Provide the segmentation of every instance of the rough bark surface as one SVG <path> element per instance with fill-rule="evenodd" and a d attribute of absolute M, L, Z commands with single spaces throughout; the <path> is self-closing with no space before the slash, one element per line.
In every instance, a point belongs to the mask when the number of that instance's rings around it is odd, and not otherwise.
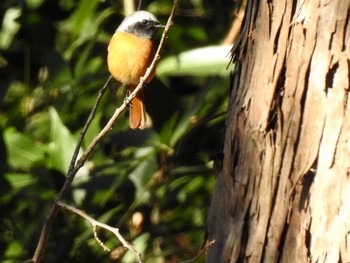
<path fill-rule="evenodd" d="M 349 91 L 350 39 L 350 0 L 272 0 L 268 1 L 248 0 L 240 37 L 233 51 L 236 68 L 232 78 L 232 90 L 229 108 L 222 170 L 218 173 L 207 225 L 208 239 L 217 241 L 208 251 L 206 262 L 350 262 L 350 165 L 350 104 L 348 100 Z"/>

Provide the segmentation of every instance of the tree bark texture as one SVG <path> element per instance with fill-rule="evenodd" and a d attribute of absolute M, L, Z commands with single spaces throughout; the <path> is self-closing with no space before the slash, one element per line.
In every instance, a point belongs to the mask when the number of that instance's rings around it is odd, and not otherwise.
<path fill-rule="evenodd" d="M 350 39 L 350 0 L 248 0 L 240 36 L 232 52 L 236 68 L 232 76 L 231 90 L 222 167 L 217 174 L 217 180 L 207 221 L 208 240 L 217 242 L 208 249 L 207 262 L 350 262 L 350 104 L 348 100 L 349 91 Z"/>

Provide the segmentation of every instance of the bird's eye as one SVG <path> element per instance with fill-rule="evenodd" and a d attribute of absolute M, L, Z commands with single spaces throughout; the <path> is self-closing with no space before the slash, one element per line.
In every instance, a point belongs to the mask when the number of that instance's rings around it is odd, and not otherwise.
<path fill-rule="evenodd" d="M 140 22 L 144 25 L 148 25 L 149 23 L 149 21 L 145 19 L 144 19 Z"/>

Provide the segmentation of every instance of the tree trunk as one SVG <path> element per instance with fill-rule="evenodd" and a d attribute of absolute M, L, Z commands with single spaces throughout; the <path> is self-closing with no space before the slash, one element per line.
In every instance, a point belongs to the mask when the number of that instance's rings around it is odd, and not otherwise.
<path fill-rule="evenodd" d="M 348 100 L 349 91 L 350 39 L 350 0 L 248 0 L 240 37 L 233 51 L 236 70 L 233 74 L 226 132 L 223 165 L 219 171 L 208 218 L 208 240 L 216 242 L 208 249 L 207 262 L 350 262 L 350 153 L 350 104 Z"/>

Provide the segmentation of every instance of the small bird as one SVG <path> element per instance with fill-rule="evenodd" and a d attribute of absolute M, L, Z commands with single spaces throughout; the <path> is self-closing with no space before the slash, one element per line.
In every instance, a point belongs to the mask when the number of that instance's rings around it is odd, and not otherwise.
<path fill-rule="evenodd" d="M 129 92 L 131 93 L 139 83 L 141 78 L 145 73 L 147 69 L 150 65 L 155 55 L 156 45 L 153 39 L 158 29 L 165 27 L 158 20 L 154 15 L 146 11 L 137 11 L 125 18 L 115 32 L 110 41 L 108 47 L 108 54 L 107 61 L 109 70 L 112 76 L 121 83 L 129 86 Z M 144 129 L 146 126 L 146 115 L 143 96 L 143 92 L 142 88 L 131 102 L 129 116 L 129 125 L 131 129 Z M 155 68 L 145 82 L 147 83 L 151 81 L 155 74 Z"/>

